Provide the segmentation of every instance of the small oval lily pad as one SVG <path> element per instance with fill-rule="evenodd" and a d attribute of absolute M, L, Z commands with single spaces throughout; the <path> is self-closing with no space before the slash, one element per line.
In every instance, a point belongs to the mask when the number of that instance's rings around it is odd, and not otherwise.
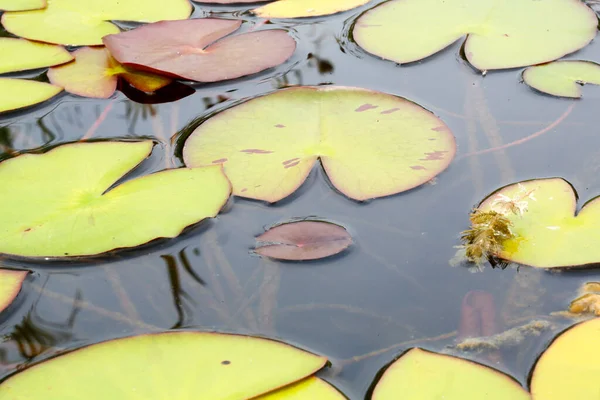
<path fill-rule="evenodd" d="M 326 1 L 320 0 L 279 0 L 252 10 L 256 15 L 265 18 L 295 18 L 321 16 L 333 14 L 349 10 L 364 5 L 371 0 L 330 0 Z"/>
<path fill-rule="evenodd" d="M 55 96 L 63 90 L 61 87 L 42 82 L 24 79 L 0 78 L 0 112 L 12 111 L 31 106 L 41 103 Z"/>
<path fill-rule="evenodd" d="M 34 42 L 24 39 L 2 37 L 0 40 L 0 54 L 3 54 L 0 58 L 0 74 L 27 70 L 52 66 L 66 63 L 74 59 L 71 55 L 64 47 L 50 44 Z"/>
<path fill-rule="evenodd" d="M 214 333 L 192 332 L 171 332 L 158 334 L 150 334 L 114 340 L 88 346 L 42 362 L 9 377 L 0 384 L 0 398 L 57 400 L 76 399 L 97 400 L 124 399 L 164 400 L 169 399 L 207 399 L 240 400 L 253 398 L 305 378 L 323 367 L 327 359 L 276 341 L 246 336 Z"/>
<path fill-rule="evenodd" d="M 258 397 L 252 400 L 336 400 L 346 400 L 345 396 L 332 386 L 326 382 L 318 378 L 313 376 L 270 393 Z"/>
<path fill-rule="evenodd" d="M 102 40 L 116 60 L 125 65 L 182 78 L 202 82 L 212 82 L 237 78 L 259 72 L 276 66 L 287 60 L 293 53 L 296 47 L 296 42 L 286 31 L 279 29 L 257 31 L 226 37 L 240 27 L 242 21 L 205 18 L 180 21 L 167 21 L 147 25 L 115 35 L 108 35 Z"/>
<path fill-rule="evenodd" d="M 577 61 L 567 60 L 565 61 L 557 61 L 542 65 L 527 68 L 523 73 L 523 81 L 531 87 L 541 92 L 560 97 L 581 98 L 581 85 L 588 83 L 600 85 L 600 65 L 589 61 Z"/>
<path fill-rule="evenodd" d="M 18 271 L 14 270 L 0 269 L 0 312 L 4 310 L 12 303 L 19 293 L 22 287 L 24 281 L 28 273 L 27 271 Z"/>
<path fill-rule="evenodd" d="M 282 90 L 250 100 L 219 113 L 206 121 L 193 132 L 184 145 L 183 154 L 186 165 L 195 166 L 222 164 L 237 196 L 275 202 L 293 193 L 304 181 L 319 157 L 332 184 L 346 196 L 360 201 L 394 194 L 414 188 L 430 180 L 447 168 L 455 155 L 456 147 L 454 138 L 448 127 L 432 113 L 407 99 L 365 89 L 328 86 L 324 87 L 296 87 Z"/>
<path fill-rule="evenodd" d="M 255 249 L 256 254 L 282 260 L 291 260 L 295 261 L 319 259 L 331 256 L 340 253 L 352 244 L 352 238 L 345 228 L 337 224 L 319 221 L 298 221 L 281 224 L 271 228 L 256 238 L 260 246 Z"/>
<path fill-rule="evenodd" d="M 413 348 L 388 367 L 376 385 L 371 400 L 396 400 L 401 398 L 412 399 L 433 399 L 456 400 L 476 399 L 497 400 L 527 400 L 531 397 L 515 380 L 500 372 L 490 368 L 467 360 L 445 355 L 434 353 L 417 348 Z"/>

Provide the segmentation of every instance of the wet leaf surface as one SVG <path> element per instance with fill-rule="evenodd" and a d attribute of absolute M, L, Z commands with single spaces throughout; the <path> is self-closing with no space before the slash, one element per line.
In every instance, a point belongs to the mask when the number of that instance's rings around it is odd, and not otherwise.
<path fill-rule="evenodd" d="M 27 70 L 57 65 L 71 61 L 73 58 L 68 51 L 61 46 L 47 44 L 30 41 L 23 39 L 8 38 L 0 37 L 0 53 L 2 56 L 0 59 L 0 74 Z"/>
<path fill-rule="evenodd" d="M 279 0 L 255 9 L 253 11 L 257 16 L 265 18 L 293 18 L 310 17 L 327 15 L 349 10 L 364 5 L 371 0 L 330 0 L 326 1 L 318 0 Z"/>
<path fill-rule="evenodd" d="M 255 398 L 254 400 L 303 400 L 307 399 L 324 400 L 346 400 L 345 396 L 332 386 L 326 382 L 316 377 L 310 377 L 301 381 L 278 390 Z"/>
<path fill-rule="evenodd" d="M 62 91 L 60 87 L 46 83 L 31 80 L 11 78 L 0 78 L 0 112 L 12 111 L 27 107 L 32 106 L 45 101 L 53 97 Z"/>
<path fill-rule="evenodd" d="M 526 84 L 535 89 L 541 92 L 556 96 L 574 98 L 581 98 L 581 85 L 588 83 L 600 85 L 600 65 L 587 61 L 557 61 L 548 64 L 530 67 L 525 70 L 523 74 L 523 79 Z"/>

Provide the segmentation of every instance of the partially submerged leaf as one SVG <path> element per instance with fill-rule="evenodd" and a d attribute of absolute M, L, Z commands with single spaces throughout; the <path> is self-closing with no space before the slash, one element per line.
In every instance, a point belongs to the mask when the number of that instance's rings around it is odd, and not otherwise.
<path fill-rule="evenodd" d="M 21 11 L 42 9 L 47 6 L 47 0 L 0 0 L 0 11 Z"/>
<path fill-rule="evenodd" d="M 521 215 L 511 214 L 506 215 L 512 224 L 511 229 L 515 237 L 503 242 L 503 250 L 496 256 L 508 261 L 540 268 L 555 268 L 577 266 L 583 266 L 600 262 L 600 247 L 595 244 L 600 238 L 600 199 L 596 198 L 586 204 L 576 216 L 577 198 L 574 189 L 568 182 L 560 178 L 551 178 L 526 181 L 504 187 L 486 198 L 478 208 L 483 211 L 490 210 L 499 197 L 512 198 L 524 191 L 535 197 L 523 200 L 525 210 Z"/>
<path fill-rule="evenodd" d="M 454 157 L 456 148 L 454 138 L 448 127 L 438 118 L 418 105 L 403 98 L 364 89 L 329 86 L 325 87 L 296 87 L 282 90 L 250 100 L 220 113 L 200 125 L 186 141 L 183 151 L 186 166 L 196 166 L 222 164 L 232 184 L 235 195 L 272 202 L 280 200 L 294 192 L 304 181 L 319 157 L 332 184 L 345 195 L 356 200 L 362 200 L 391 195 L 416 187 L 430 180 L 445 169 Z"/>
<path fill-rule="evenodd" d="M 95 344 L 40 363 L 9 377 L 0 384 L 0 399 L 34 399 L 55 400 L 78 399 L 94 400 L 127 399 L 162 400 L 169 399 L 201 399 L 240 400 L 253 398 L 307 377 L 324 366 L 326 359 L 279 342 L 239 335 L 193 332 L 172 332 L 137 336 Z"/>
<path fill-rule="evenodd" d="M 309 260 L 325 258 L 342 252 L 352 244 L 352 239 L 349 233 L 341 226 L 331 223 L 319 221 L 296 221 L 275 226 L 256 238 L 261 246 L 256 248 L 255 252 L 260 255 L 283 260 Z"/>
<path fill-rule="evenodd" d="M 119 28 L 109 21 L 121 21 L 154 22 L 164 20 L 187 19 L 191 13 L 192 7 L 188 0 L 170 0 L 167 7 L 163 0 L 65 0 L 52 0 L 44 10 L 17 12 L 8 12 L 2 15 L 2 24 L 6 30 L 15 35 L 29 39 L 52 43 L 68 45 L 101 45 L 103 36 L 120 32 Z"/>
<path fill-rule="evenodd" d="M 105 48 L 91 47 L 86 47 L 76 50 L 73 54 L 76 60 L 71 63 L 52 68 L 48 71 L 48 77 L 51 83 L 65 88 L 67 92 L 85 97 L 100 98 L 109 98 L 117 88 L 118 77 L 121 76 L 137 89 L 147 92 L 153 92 L 171 83 L 172 79 L 145 72 L 137 71 L 123 66 L 113 59 Z"/>
<path fill-rule="evenodd" d="M 463 36 L 468 35 L 464 47 L 465 54 L 469 62 L 479 70 L 502 69 L 532 65 L 554 60 L 585 47 L 596 35 L 598 20 L 593 10 L 579 0 L 444 0 L 391 0 L 368 11 L 357 20 L 353 30 L 353 37 L 360 46 L 372 54 L 400 63 L 416 62 L 445 48 Z"/>
<path fill-rule="evenodd" d="M 0 58 L 0 74 L 27 70 L 63 64 L 72 60 L 73 58 L 68 51 L 61 46 L 47 44 L 29 41 L 25 39 L 10 38 L 2 37 L 0 40 L 0 54 L 3 54 Z"/>
<path fill-rule="evenodd" d="M 573 314 L 593 314 L 600 317 L 600 282 L 587 282 L 580 288 L 580 296 L 571 302 L 568 311 Z"/>
<path fill-rule="evenodd" d="M 22 285 L 27 275 L 27 271 L 18 271 L 14 270 L 0 269 L 0 312 L 8 307 L 18 295 L 22 287 Z"/>
<path fill-rule="evenodd" d="M 123 64 L 186 79 L 203 82 L 212 82 L 236 78 L 255 73 L 277 66 L 287 60 L 295 50 L 296 42 L 286 31 L 277 29 L 258 31 L 225 37 L 239 28 L 242 21 L 204 18 L 181 21 L 168 21 L 147 25 L 119 34 L 106 36 L 103 41 L 114 57 Z"/>
<path fill-rule="evenodd" d="M 581 98 L 581 88 L 582 84 L 588 83 L 600 85 L 600 65 L 589 61 L 557 61 L 551 63 L 527 68 L 523 74 L 523 79 L 526 84 L 539 91 L 556 96 L 575 98 Z"/>
<path fill-rule="evenodd" d="M 352 9 L 364 5 L 371 0 L 330 0 L 326 1 L 320 0 L 279 0 L 253 10 L 253 13 L 264 18 L 294 18 L 319 16 L 333 14 Z"/>
<path fill-rule="evenodd" d="M 446 355 L 433 353 L 417 348 L 413 348 L 404 354 L 387 369 L 376 385 L 371 400 L 425 399 L 464 400 L 468 399 L 493 400 L 529 400 L 529 394 L 514 380 L 500 372 L 479 364 L 466 360 Z"/>
<path fill-rule="evenodd" d="M 30 106 L 43 102 L 53 97 L 62 91 L 60 87 L 46 83 L 24 79 L 0 78 L 0 112 L 11 111 Z"/>
<path fill-rule="evenodd" d="M 310 377 L 301 381 L 264 395 L 258 397 L 252 400 L 306 400 L 310 399 L 315 400 L 345 400 L 346 398 L 335 388 L 326 382 L 316 377 Z"/>
<path fill-rule="evenodd" d="M 0 253 L 30 257 L 57 257 L 94 255 L 116 249 L 138 246 L 162 237 L 176 237 L 186 227 L 217 214 L 229 197 L 230 185 L 220 168 L 178 169 L 167 170 L 130 180 L 111 189 L 115 182 L 141 162 L 150 154 L 153 145 L 151 141 L 136 142 L 109 142 L 77 143 L 60 146 L 44 154 L 25 154 L 0 163 L 0 178 L 4 188 L 0 198 Z"/>
<path fill-rule="evenodd" d="M 530 386 L 533 400 L 563 400 L 567 399 L 588 400 L 597 400 L 600 392 L 600 381 L 598 377 L 600 373 L 600 365 L 597 361 L 600 357 L 600 317 L 577 325 L 569 329 L 556 338 L 538 360 L 533 371 Z"/>

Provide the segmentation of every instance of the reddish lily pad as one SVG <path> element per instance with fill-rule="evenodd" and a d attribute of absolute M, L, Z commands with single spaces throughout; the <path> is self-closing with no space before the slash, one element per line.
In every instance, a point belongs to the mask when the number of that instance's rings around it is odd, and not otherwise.
<path fill-rule="evenodd" d="M 171 83 L 173 79 L 141 71 L 136 71 L 128 67 L 123 66 L 113 59 L 105 48 L 91 47 L 85 47 L 74 51 L 75 61 L 71 63 L 52 68 L 48 71 L 48 77 L 51 83 L 64 88 L 67 92 L 85 97 L 100 98 L 108 98 L 114 93 L 117 87 L 118 76 L 121 76 L 133 86 L 145 92 L 153 92 Z"/>
<path fill-rule="evenodd" d="M 319 259 L 331 256 L 340 253 L 352 244 L 352 238 L 345 228 L 336 224 L 319 221 L 296 221 L 275 226 L 256 238 L 260 245 L 254 250 L 258 254 L 276 259 L 297 261 Z"/>
<path fill-rule="evenodd" d="M 0 269 L 0 311 L 2 311 L 8 307 L 12 303 L 19 293 L 22 287 L 22 285 L 27 275 L 27 271 L 21 271 Z"/>
<path fill-rule="evenodd" d="M 168 21 L 151 24 L 129 31 L 104 37 L 103 41 L 114 57 L 124 65 L 181 78 L 202 82 L 212 82 L 237 78 L 255 73 L 280 65 L 292 55 L 296 47 L 296 41 L 284 30 L 277 29 L 258 31 L 226 37 L 241 26 L 241 21 L 214 19 L 206 18 L 181 21 Z"/>
<path fill-rule="evenodd" d="M 25 39 L 9 38 L 0 38 L 0 53 L 3 57 L 0 57 L 0 74 L 27 70 L 57 65 L 65 63 L 74 59 L 64 47 L 60 46 L 30 41 Z"/>
<path fill-rule="evenodd" d="M 406 99 L 383 93 L 363 89 L 328 86 L 314 87 L 294 87 L 252 99 L 226 110 L 207 120 L 194 131 L 184 144 L 183 155 L 186 165 L 195 166 L 222 164 L 237 196 L 275 202 L 293 193 L 304 182 L 319 157 L 332 184 L 345 195 L 359 201 L 396 194 L 418 186 L 430 180 L 447 168 L 455 154 L 456 148 L 454 137 L 447 126 L 429 111 Z"/>
<path fill-rule="evenodd" d="M 22 11 L 44 9 L 47 5 L 47 0 L 0 0 L 0 11 Z"/>

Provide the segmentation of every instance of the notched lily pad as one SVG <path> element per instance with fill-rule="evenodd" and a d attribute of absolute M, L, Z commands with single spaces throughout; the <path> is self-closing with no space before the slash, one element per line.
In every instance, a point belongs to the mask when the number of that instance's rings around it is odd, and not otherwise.
<path fill-rule="evenodd" d="M 0 78 L 0 112 L 12 111 L 38 104 L 50 99 L 62 91 L 61 87 L 42 82 L 24 79 Z"/>
<path fill-rule="evenodd" d="M 47 5 L 47 0 L 0 0 L 0 11 L 22 11 L 44 9 Z"/>
<path fill-rule="evenodd" d="M 596 362 L 600 357 L 600 318 L 596 318 L 577 325 L 569 329 L 556 338 L 541 356 L 533 369 L 530 386 L 533 400 L 562 400 L 567 399 L 590 400 L 596 400 L 600 391 L 600 381 L 598 377 L 600 373 L 600 365 Z"/>
<path fill-rule="evenodd" d="M 364 5 L 371 0 L 329 0 L 325 1 L 321 0 L 279 0 L 252 10 L 256 15 L 265 18 L 295 18 L 320 16 L 333 14 L 349 10 Z"/>
<path fill-rule="evenodd" d="M 161 400 L 170 399 L 209 399 L 240 400 L 253 398 L 303 379 L 323 367 L 327 359 L 276 341 L 239 335 L 195 332 L 172 332 L 137 336 L 109 341 L 85 347 L 40 363 L 9 377 L 0 384 L 0 398 L 59 400 L 84 398 L 88 400 L 129 399 Z"/>
<path fill-rule="evenodd" d="M 22 287 L 24 281 L 28 273 L 27 271 L 18 271 L 14 270 L 0 269 L 0 312 L 4 310 L 12 303 L 19 293 Z"/>
<path fill-rule="evenodd" d="M 345 396 L 332 386 L 326 382 L 316 377 L 310 377 L 301 381 L 262 396 L 258 397 L 252 400 L 306 400 L 310 399 L 317 400 L 346 400 Z"/>
<path fill-rule="evenodd" d="M 145 92 L 153 92 L 171 83 L 172 79 L 145 72 L 138 71 L 123 66 L 113 59 L 110 54 L 105 48 L 91 47 L 85 47 L 74 51 L 75 61 L 71 63 L 49 69 L 48 76 L 50 82 L 58 86 L 64 87 L 67 92 L 85 97 L 100 98 L 109 98 L 116 90 L 119 76 L 123 78 L 136 88 Z"/>
<path fill-rule="evenodd" d="M 257 254 L 277 259 L 298 261 L 319 259 L 331 256 L 342 252 L 352 244 L 352 238 L 344 227 L 331 223 L 320 221 L 299 221 L 281 224 L 271 228 L 256 238 L 259 245 L 255 250 Z"/>
<path fill-rule="evenodd" d="M 595 12 L 579 0 L 445 0 L 391 0 L 368 11 L 358 18 L 353 29 L 353 37 L 362 48 L 375 55 L 400 63 L 414 62 L 434 54 L 448 46 L 463 36 L 468 34 L 464 47 L 466 58 L 476 69 L 485 70 L 521 67 L 552 61 L 586 46 L 596 36 L 598 21 Z"/>
<path fill-rule="evenodd" d="M 24 39 L 8 38 L 1 37 L 0 40 L 0 54 L 3 54 L 0 58 L 0 74 L 27 70 L 52 66 L 66 63 L 74 59 L 67 50 L 61 46 L 35 42 Z"/>
<path fill-rule="evenodd" d="M 396 400 L 401 398 L 412 399 L 434 399 L 455 400 L 477 399 L 496 400 L 527 400 L 531 397 L 515 380 L 500 372 L 485 366 L 467 360 L 430 352 L 417 348 L 412 348 L 387 368 L 375 386 L 372 396 L 372 400 Z"/>
<path fill-rule="evenodd" d="M 120 34 L 106 36 L 103 41 L 114 57 L 124 65 L 181 78 L 202 82 L 212 82 L 237 78 L 259 72 L 276 66 L 287 60 L 295 51 L 296 41 L 285 30 L 275 29 L 258 31 L 225 37 L 240 28 L 241 21 L 204 18 L 181 21 L 169 21 L 146 25 Z"/>
<path fill-rule="evenodd" d="M 588 83 L 600 85 L 600 65 L 587 61 L 556 61 L 551 63 L 527 68 L 523 73 L 523 81 L 531 87 L 541 92 L 560 97 L 581 98 L 581 85 Z"/>
<path fill-rule="evenodd" d="M 112 188 L 115 182 L 141 162 L 150 154 L 153 145 L 151 141 L 136 142 L 110 142 L 76 143 L 61 146 L 43 154 L 25 154 L 0 163 L 0 179 L 3 183 L 3 190 L 0 196 L 0 253 L 29 257 L 60 257 L 94 255 L 117 249 L 138 246 L 163 237 L 168 238 L 178 236 L 183 229 L 202 220 L 216 215 L 229 197 L 230 185 L 219 166 L 211 168 L 165 170 L 128 181 Z"/>
<path fill-rule="evenodd" d="M 275 202 L 293 193 L 304 182 L 319 157 L 332 184 L 345 195 L 359 201 L 396 194 L 416 187 L 430 180 L 448 167 L 455 154 L 456 148 L 454 137 L 447 126 L 429 111 L 406 99 L 383 93 L 363 89 L 330 86 L 326 87 L 296 87 L 282 90 L 250 100 L 226 110 L 209 119 L 197 128 L 187 140 L 182 151 L 186 166 L 197 166 L 222 164 L 237 196 Z"/>

